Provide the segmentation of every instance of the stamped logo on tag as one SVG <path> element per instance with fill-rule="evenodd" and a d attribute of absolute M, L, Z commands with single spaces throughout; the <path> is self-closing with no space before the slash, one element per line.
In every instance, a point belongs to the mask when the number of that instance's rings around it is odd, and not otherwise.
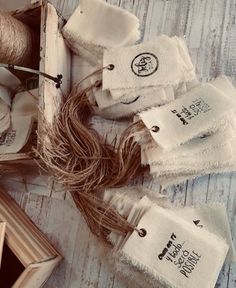
<path fill-rule="evenodd" d="M 146 77 L 151 75 L 157 71 L 159 64 L 159 62 L 157 56 L 152 53 L 146 52 L 144 53 L 138 54 L 133 60 L 131 64 L 131 68 L 134 74 L 140 77 Z"/>

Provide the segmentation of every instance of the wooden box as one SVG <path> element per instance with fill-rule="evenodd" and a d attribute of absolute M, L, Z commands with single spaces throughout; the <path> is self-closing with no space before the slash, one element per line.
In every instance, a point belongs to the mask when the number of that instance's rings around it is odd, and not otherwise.
<path fill-rule="evenodd" d="M 42 114 L 39 114 L 37 131 L 40 133 L 40 127 L 43 120 L 42 115 L 43 115 L 49 123 L 52 123 L 53 117 L 58 109 L 59 108 L 62 95 L 69 92 L 71 88 L 71 53 L 69 49 L 66 45 L 60 31 L 65 21 L 59 17 L 53 5 L 46 1 L 40 1 L 30 5 L 22 9 L 11 12 L 11 15 L 31 27 L 37 34 L 39 38 L 40 48 L 40 56 L 38 60 L 38 69 L 43 72 L 55 77 L 60 74 L 63 76 L 62 80 L 62 84 L 60 88 L 56 88 L 55 82 L 42 76 L 38 76 L 39 88 L 39 107 Z M 22 153 L 0 155 L 0 162 L 21 160 L 32 160 L 33 156 L 30 150 Z"/>
<path fill-rule="evenodd" d="M 6 222 L 6 231 L 3 249 L 2 261 L 0 271 L 0 286 L 6 288 L 37 288 L 42 287 L 54 269 L 62 258 L 56 250 L 51 245 L 45 237 L 30 220 L 29 218 L 6 192 L 0 189 L 0 222 Z"/>

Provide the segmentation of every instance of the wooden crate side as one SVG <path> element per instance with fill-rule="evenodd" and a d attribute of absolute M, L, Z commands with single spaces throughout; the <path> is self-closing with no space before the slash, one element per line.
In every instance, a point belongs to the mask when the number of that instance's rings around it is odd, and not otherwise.
<path fill-rule="evenodd" d="M 41 21 L 41 51 L 40 70 L 55 77 L 59 74 L 63 75 L 61 88 L 58 89 L 53 81 L 44 78 L 40 76 L 39 82 L 40 92 L 40 107 L 43 112 L 43 115 L 48 123 L 53 123 L 54 116 L 58 113 L 63 95 L 70 92 L 71 86 L 71 53 L 69 49 L 66 45 L 62 35 L 60 31 L 60 20 L 54 7 L 52 4 L 46 3 L 44 1 L 43 5 Z M 44 119 L 41 119 L 39 123 L 39 130 L 40 132 L 40 127 L 43 123 Z"/>

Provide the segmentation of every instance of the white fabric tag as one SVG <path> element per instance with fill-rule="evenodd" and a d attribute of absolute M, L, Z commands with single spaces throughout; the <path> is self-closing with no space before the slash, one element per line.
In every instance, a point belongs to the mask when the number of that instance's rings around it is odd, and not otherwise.
<path fill-rule="evenodd" d="M 176 185 L 182 183 L 183 183 L 187 180 L 195 179 L 196 178 L 205 175 L 209 174 L 226 173 L 234 171 L 236 171 L 236 159 L 234 158 L 233 160 L 223 164 L 216 168 L 204 169 L 204 171 L 190 171 L 183 173 L 179 173 L 179 175 L 166 173 L 166 175 L 160 176 L 158 175 L 160 174 L 153 174 L 153 177 L 158 177 L 158 180 L 163 189 L 164 189 L 172 185 Z"/>
<path fill-rule="evenodd" d="M 0 136 L 1 138 L 1 134 L 5 133 L 5 131 L 7 131 L 9 129 L 11 122 L 10 112 L 8 112 L 8 113 L 4 115 L 2 119 L 0 121 Z"/>
<path fill-rule="evenodd" d="M 11 126 L 6 133 L 2 134 L 0 138 L 0 154 L 16 153 L 20 151 L 28 141 L 32 128 L 33 121 L 32 120 L 32 116 L 12 116 Z"/>
<path fill-rule="evenodd" d="M 172 102 L 171 103 L 159 108 L 154 108 L 139 114 L 140 117 L 150 132 L 154 140 L 165 150 L 170 150 L 192 139 L 217 128 L 219 120 L 222 118 L 235 108 L 235 101 L 232 100 L 211 84 L 203 84 L 191 90 L 183 96 Z"/>
<path fill-rule="evenodd" d="M 142 272 L 148 277 L 155 279 L 167 287 L 184 288 L 214 288 L 220 271 L 224 262 L 228 250 L 228 246 L 224 240 L 203 229 L 199 229 L 186 221 L 177 216 L 173 213 L 155 205 L 153 205 L 143 216 L 139 222 L 138 229 L 145 229 L 147 233 L 145 237 L 140 237 L 138 233 L 134 231 L 121 247 L 121 252 L 124 260 L 134 266 Z"/>
<path fill-rule="evenodd" d="M 118 211 L 118 213 L 128 219 L 130 219 L 130 215 L 133 215 L 134 211 L 139 210 L 145 210 L 146 207 L 150 206 L 154 203 L 162 207 L 169 207 L 170 203 L 166 196 L 159 193 L 155 193 L 148 189 L 140 186 L 131 187 L 115 188 L 105 190 L 103 200 Z M 108 240 L 116 246 L 120 242 L 124 239 L 124 237 L 112 232 L 108 235 Z"/>
<path fill-rule="evenodd" d="M 4 85 L 8 87 L 14 88 L 20 85 L 21 85 L 21 83 L 19 79 L 7 69 L 3 67 L 0 67 L 0 85 Z"/>
<path fill-rule="evenodd" d="M 180 82 L 191 81 L 193 77 L 190 72 L 187 76 L 184 72 L 183 74 L 184 67 L 183 60 L 180 54 L 175 40 L 164 35 L 156 38 L 155 40 L 128 47 L 123 48 L 106 50 L 104 53 L 103 63 L 103 67 L 113 64 L 114 68 L 113 70 L 105 69 L 103 71 L 103 90 L 107 90 L 133 88 L 137 88 L 153 86 L 157 86 L 178 85 Z M 195 75 L 194 70 L 193 73 Z"/>
<path fill-rule="evenodd" d="M 4 132 L 9 128 L 10 124 L 10 109 L 8 105 L 4 100 L 0 99 L 0 134 Z"/>
<path fill-rule="evenodd" d="M 109 4 L 101 0 L 80 0 L 79 5 L 61 31 L 70 47 L 76 54 L 79 54 L 84 57 L 89 61 L 96 64 L 96 58 L 102 57 L 103 49 L 109 47 L 116 47 L 123 46 L 135 43 L 139 38 L 139 21 L 137 17 L 127 11 L 115 6 Z"/>
<path fill-rule="evenodd" d="M 158 175 L 163 176 L 169 174 L 174 174 L 179 175 L 179 174 L 192 172 L 197 173 L 201 173 L 208 170 L 208 169 L 219 168 L 223 165 L 229 165 L 233 159 L 235 163 L 235 157 L 233 156 L 236 149 L 229 143 L 225 142 L 227 143 L 218 149 L 214 149 L 206 153 L 199 155 L 198 158 L 194 158 L 186 159 L 186 158 L 182 161 L 178 160 L 176 164 L 169 163 L 155 164 L 150 166 L 150 172 L 158 176 Z M 235 139 L 234 142 L 235 144 Z"/>
<path fill-rule="evenodd" d="M 5 87 L 0 85 L 0 99 L 4 101 L 8 106 L 11 106 L 11 94 L 9 90 L 10 89 L 8 89 Z"/>
<path fill-rule="evenodd" d="M 36 119 L 37 119 L 38 111 L 38 99 L 39 95 L 38 94 L 38 89 L 34 89 L 32 90 L 26 91 L 19 93 L 17 93 L 14 97 L 12 105 L 12 115 L 17 116 L 24 116 L 31 115 Z"/>
<path fill-rule="evenodd" d="M 130 116 L 136 114 L 149 108 L 164 105 L 172 101 L 176 98 L 179 97 L 180 89 L 174 90 L 172 86 L 167 86 L 162 88 L 158 87 L 152 87 L 136 89 L 126 89 L 131 90 L 128 95 L 124 95 L 118 99 L 114 99 L 111 97 L 111 93 L 107 90 L 102 91 L 101 89 L 93 93 L 95 97 L 98 105 L 100 109 L 96 113 L 102 116 L 109 119 L 117 119 Z M 186 86 L 186 84 L 182 84 L 181 86 L 185 86 L 185 89 L 189 90 Z M 196 81 L 193 81 L 193 86 L 192 87 L 196 86 Z M 116 91 L 115 89 L 110 92 Z"/>
<path fill-rule="evenodd" d="M 174 210 L 174 213 L 183 219 L 195 225 L 200 229 L 205 229 L 210 232 L 224 239 L 229 246 L 229 250 L 227 256 L 227 261 L 230 262 L 235 261 L 236 259 L 235 249 L 232 241 L 232 237 L 230 227 L 226 210 L 224 204 L 206 204 L 199 207 L 187 207 L 180 209 Z"/>
<path fill-rule="evenodd" d="M 200 138 L 195 138 L 184 144 L 179 146 L 171 151 L 163 151 L 153 140 L 153 145 L 146 148 L 146 146 L 142 144 L 142 151 L 146 156 L 147 162 L 142 164 L 163 163 L 177 161 L 178 159 L 182 160 L 186 157 L 190 157 L 194 160 L 201 154 L 209 151 L 223 145 L 226 141 L 230 141 L 231 139 L 235 137 L 235 132 L 230 123 L 225 127 L 221 127 L 214 133 L 206 137 Z"/>
<path fill-rule="evenodd" d="M 141 186 L 136 186 L 132 187 L 126 186 L 128 187 L 117 188 L 107 189 L 105 190 L 103 200 L 113 206 L 118 212 L 118 213 L 127 218 L 128 218 L 133 207 L 135 202 L 137 202 L 144 197 L 148 197 L 149 200 L 150 198 L 150 204 L 155 203 L 162 207 L 169 207 L 170 205 L 169 201 L 166 196 L 159 193 L 156 193 L 148 189 Z"/>

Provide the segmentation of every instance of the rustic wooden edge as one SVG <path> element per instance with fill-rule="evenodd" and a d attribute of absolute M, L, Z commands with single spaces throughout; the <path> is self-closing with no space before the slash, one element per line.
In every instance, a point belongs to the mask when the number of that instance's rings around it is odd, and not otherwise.
<path fill-rule="evenodd" d="M 60 261 L 61 261 L 62 257 L 51 244 L 25 213 L 7 193 L 2 189 L 0 189 L 0 222 L 7 222 L 6 231 L 5 242 L 24 266 L 26 268 L 13 287 L 26 288 L 30 287 L 35 288 L 41 287 L 40 285 L 46 280 Z M 32 273 L 32 265 L 36 265 L 37 271 L 33 277 Z"/>

